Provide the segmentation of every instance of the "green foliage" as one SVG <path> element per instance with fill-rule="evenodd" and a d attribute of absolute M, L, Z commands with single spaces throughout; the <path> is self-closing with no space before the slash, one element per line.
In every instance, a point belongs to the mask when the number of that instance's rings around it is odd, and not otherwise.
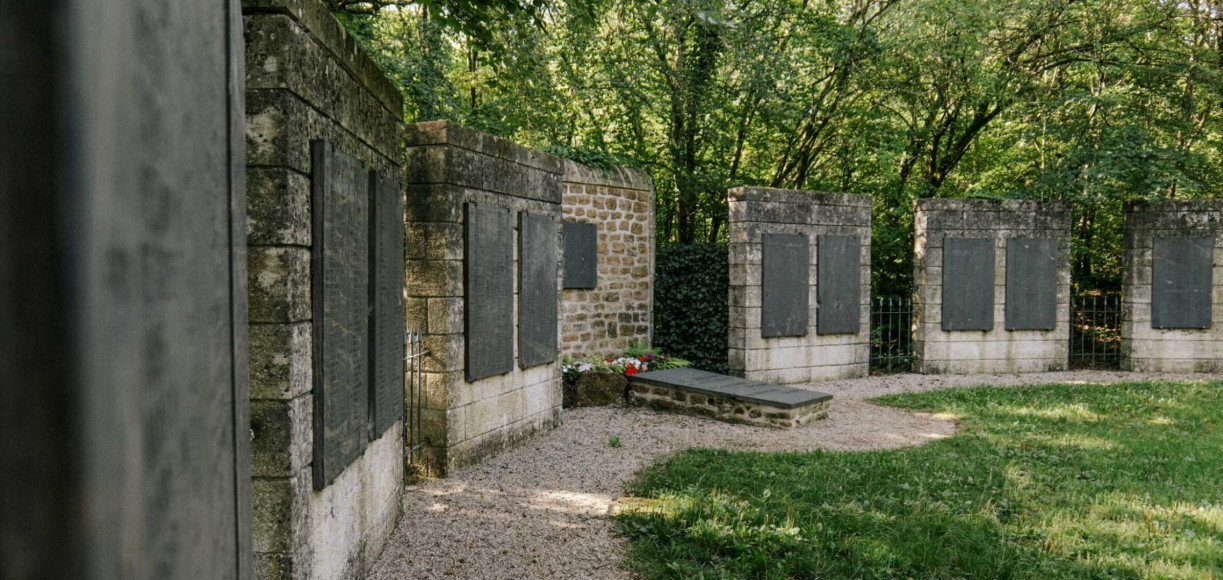
<path fill-rule="evenodd" d="M 1223 183 L 1223 34 L 1217 0 L 1182 2 L 1147 0 L 1005 0 L 990 3 L 947 0 L 782 0 L 730 3 L 701 0 L 464 0 L 330 1 L 348 6 L 345 23 L 407 97 L 408 120 L 448 119 L 603 168 L 633 160 L 652 176 L 656 188 L 658 244 L 726 241 L 727 188 L 754 185 L 866 194 L 873 197 L 873 284 L 878 293 L 906 293 L 912 281 L 912 208 L 916 198 L 972 196 L 1074 201 L 1073 277 L 1078 287 L 1117 287 L 1120 280 L 1122 205 L 1126 199 L 1216 196 Z"/>
<path fill-rule="evenodd" d="M 658 249 L 654 285 L 654 342 L 657 347 L 691 361 L 693 367 L 721 374 L 727 372 L 728 292 L 728 257 L 726 244 L 675 244 Z"/>
<path fill-rule="evenodd" d="M 1218 483 L 1223 476 L 1223 383 L 1211 382 L 955 389 L 924 394 L 884 396 L 882 403 L 955 415 L 964 429 L 956 436 L 914 448 L 873 452 L 743 453 L 703 450 L 689 451 L 642 473 L 630 487 L 629 509 L 616 517 L 617 529 L 631 539 L 627 567 L 651 578 L 1215 578 L 1223 568 L 1223 549 L 1219 544 L 1223 515 Z"/>
<path fill-rule="evenodd" d="M 621 445 L 621 441 L 620 437 L 614 435 L 609 437 L 608 443 L 609 447 L 615 448 L 619 448 Z"/>

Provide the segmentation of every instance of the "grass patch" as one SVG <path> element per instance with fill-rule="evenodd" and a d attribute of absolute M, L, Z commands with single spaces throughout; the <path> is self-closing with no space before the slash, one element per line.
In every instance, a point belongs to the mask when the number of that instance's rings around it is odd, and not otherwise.
<path fill-rule="evenodd" d="M 880 404 L 952 414 L 961 420 L 962 431 L 954 437 L 910 449 L 870 452 L 744 453 L 694 449 L 642 472 L 630 486 L 631 499 L 616 517 L 617 529 L 631 540 L 627 567 L 652 578 L 1223 578 L 1223 383 L 1148 383 L 959 389 L 879 398 Z"/>

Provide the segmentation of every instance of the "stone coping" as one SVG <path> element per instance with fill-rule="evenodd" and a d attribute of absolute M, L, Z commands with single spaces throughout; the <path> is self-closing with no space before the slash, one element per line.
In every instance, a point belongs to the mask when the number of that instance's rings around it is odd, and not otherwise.
<path fill-rule="evenodd" d="M 636 374 L 628 377 L 630 383 L 639 383 L 670 388 L 715 397 L 784 409 L 793 409 L 828 401 L 833 398 L 831 394 L 727 376 L 690 368 L 678 368 Z"/>

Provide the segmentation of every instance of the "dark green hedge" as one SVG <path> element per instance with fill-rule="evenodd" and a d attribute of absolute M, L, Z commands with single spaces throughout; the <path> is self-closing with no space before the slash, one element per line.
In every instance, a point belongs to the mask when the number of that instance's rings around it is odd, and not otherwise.
<path fill-rule="evenodd" d="M 656 256 L 656 269 L 654 293 L 654 345 L 667 354 L 689 360 L 695 368 L 721 373 L 727 372 L 728 316 L 728 279 L 727 246 L 723 244 L 698 244 L 684 245 L 674 244 L 659 249 Z"/>

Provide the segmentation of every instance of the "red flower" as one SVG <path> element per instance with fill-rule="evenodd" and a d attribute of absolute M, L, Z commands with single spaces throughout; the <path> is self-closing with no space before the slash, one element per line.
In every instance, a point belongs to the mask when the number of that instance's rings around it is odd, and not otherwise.
<path fill-rule="evenodd" d="M 647 361 L 647 357 L 645 356 L 643 356 L 638 358 L 639 361 L 643 362 Z"/>
<path fill-rule="evenodd" d="M 628 367 L 627 367 L 624 374 L 627 375 L 632 375 L 637 373 L 638 372 L 637 368 L 630 366 Z"/>

